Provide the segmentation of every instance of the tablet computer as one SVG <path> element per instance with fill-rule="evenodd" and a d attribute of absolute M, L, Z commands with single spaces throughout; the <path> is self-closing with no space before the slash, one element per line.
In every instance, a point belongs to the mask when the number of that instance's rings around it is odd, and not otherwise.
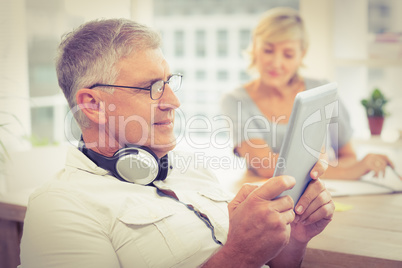
<path fill-rule="evenodd" d="M 285 191 L 279 196 L 288 195 L 294 200 L 295 206 L 311 180 L 310 172 L 324 150 L 329 139 L 327 130 L 331 122 L 331 119 L 337 116 L 338 108 L 337 87 L 337 83 L 330 83 L 325 85 L 321 86 L 301 92 L 296 95 L 283 142 L 273 176 L 288 175 L 293 176 L 296 180 L 296 184 L 292 189 Z"/>

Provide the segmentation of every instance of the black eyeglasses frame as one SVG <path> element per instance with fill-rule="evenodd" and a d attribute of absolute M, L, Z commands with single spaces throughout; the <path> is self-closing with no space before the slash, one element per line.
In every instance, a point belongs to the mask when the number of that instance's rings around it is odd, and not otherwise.
<path fill-rule="evenodd" d="M 139 87 L 125 86 L 117 85 L 105 84 L 97 83 L 88 88 L 91 89 L 92 89 L 96 87 L 107 87 L 124 88 L 137 89 L 150 91 L 150 96 L 152 100 L 157 100 L 161 98 L 164 92 L 165 84 L 169 84 L 171 78 L 174 77 L 180 77 L 180 82 L 178 87 L 173 91 L 177 91 L 181 86 L 182 80 L 183 75 L 179 73 L 175 74 L 172 74 L 167 81 L 161 80 L 159 80 L 155 82 L 148 88 Z M 152 93 L 152 86 L 157 83 L 162 81 L 163 82 L 161 95 L 157 98 L 153 98 Z"/>

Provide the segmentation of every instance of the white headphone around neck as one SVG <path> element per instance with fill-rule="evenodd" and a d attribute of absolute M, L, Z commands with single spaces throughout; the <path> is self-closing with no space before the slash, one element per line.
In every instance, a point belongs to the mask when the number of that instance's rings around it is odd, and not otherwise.
<path fill-rule="evenodd" d="M 109 171 L 117 178 L 122 181 L 143 185 L 149 185 L 155 180 L 164 180 L 170 173 L 173 168 L 169 163 L 168 154 L 167 154 L 159 159 L 149 148 L 143 146 L 139 146 L 128 144 L 123 148 L 119 149 L 111 158 L 100 154 L 86 147 L 82 138 L 78 147 L 81 152 L 82 152 L 98 166 Z"/>

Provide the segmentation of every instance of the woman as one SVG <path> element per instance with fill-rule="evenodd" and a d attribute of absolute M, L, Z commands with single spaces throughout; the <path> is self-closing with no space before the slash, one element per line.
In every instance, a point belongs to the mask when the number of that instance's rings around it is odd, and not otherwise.
<path fill-rule="evenodd" d="M 307 50 L 308 44 L 304 23 L 298 12 L 289 8 L 274 8 L 266 12 L 254 30 L 252 43 L 249 50 L 250 62 L 249 69 L 257 74 L 257 78 L 225 95 L 222 102 L 223 111 L 232 119 L 233 125 L 234 152 L 240 156 L 245 158 L 249 167 L 259 176 L 267 178 L 272 177 L 291 112 L 296 93 L 325 84 L 328 81 L 320 81 L 300 76 L 298 72 Z M 330 125 L 330 132 L 331 148 L 326 148 L 326 154 L 332 162 L 323 177 L 342 179 L 356 179 L 373 170 L 376 176 L 384 172 L 387 165 L 393 165 L 386 155 L 370 154 L 358 161 L 351 144 L 352 131 L 349 116 L 343 104 L 339 100 L 337 123 Z"/>

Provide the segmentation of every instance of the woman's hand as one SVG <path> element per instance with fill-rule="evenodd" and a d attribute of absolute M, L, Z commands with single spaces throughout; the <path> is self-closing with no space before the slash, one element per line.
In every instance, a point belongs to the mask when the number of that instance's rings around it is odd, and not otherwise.
<path fill-rule="evenodd" d="M 328 169 L 325 174 L 325 178 L 334 179 L 357 180 L 361 178 L 364 175 L 370 172 L 374 172 L 374 177 L 380 177 L 385 175 L 385 171 L 387 166 L 394 168 L 394 164 L 386 155 L 380 154 L 368 154 L 361 160 L 356 160 L 355 157 L 351 157 L 350 146 L 344 146 L 349 148 L 343 149 L 341 150 L 345 151 L 349 151 L 349 153 L 342 152 L 341 156 L 337 165 L 331 165 Z"/>
<path fill-rule="evenodd" d="M 390 159 L 386 155 L 378 154 L 367 154 L 362 160 L 358 161 L 351 165 L 346 167 L 339 167 L 339 176 L 333 178 L 346 179 L 351 179 L 358 180 L 364 175 L 370 172 L 374 172 L 374 177 L 380 177 L 385 175 L 385 171 L 387 166 L 394 168 L 394 165 Z"/>
<path fill-rule="evenodd" d="M 354 165 L 354 168 L 360 171 L 361 175 L 365 175 L 371 171 L 373 171 L 375 177 L 380 177 L 380 175 L 384 176 L 385 174 L 385 170 L 387 166 L 392 166 L 390 167 L 394 168 L 394 164 L 392 162 L 386 155 L 378 154 L 368 154 L 361 160 Z"/>

